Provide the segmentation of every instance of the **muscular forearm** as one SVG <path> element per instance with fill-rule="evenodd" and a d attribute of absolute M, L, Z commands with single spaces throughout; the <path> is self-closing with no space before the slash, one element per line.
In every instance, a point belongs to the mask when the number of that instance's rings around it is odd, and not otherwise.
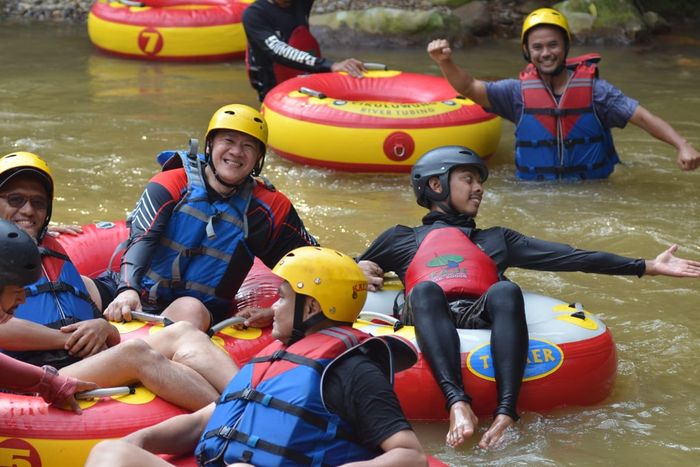
<path fill-rule="evenodd" d="M 440 67 L 443 74 L 453 88 L 460 94 L 472 100 L 483 107 L 491 107 L 485 89 L 485 83 L 474 78 L 469 72 L 462 69 L 457 66 L 451 58 L 440 62 Z"/>
<path fill-rule="evenodd" d="M 650 112 L 642 106 L 638 106 L 630 119 L 630 122 L 641 128 L 655 138 L 673 146 L 679 150 L 685 145 L 688 144 L 686 140 L 678 134 L 672 126 L 664 120 Z"/>
<path fill-rule="evenodd" d="M 20 351 L 47 350 L 63 349 L 70 335 L 57 330 L 47 327 L 43 325 L 17 318 L 13 318 L 5 324 L 0 327 L 0 347 L 6 350 Z"/>

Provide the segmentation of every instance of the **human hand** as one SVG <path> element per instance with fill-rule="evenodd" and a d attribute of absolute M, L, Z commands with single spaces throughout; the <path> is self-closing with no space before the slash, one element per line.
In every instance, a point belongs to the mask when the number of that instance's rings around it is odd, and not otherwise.
<path fill-rule="evenodd" d="M 380 266 L 372 261 L 366 260 L 358 261 L 358 265 L 361 269 L 365 275 L 368 281 L 368 291 L 374 292 L 382 289 L 384 281 L 383 276 L 384 272 Z"/>
<path fill-rule="evenodd" d="M 700 166 L 700 153 L 693 148 L 691 144 L 686 142 L 681 148 L 678 152 L 678 156 L 677 163 L 681 170 L 694 170 Z"/>
<path fill-rule="evenodd" d="M 44 374 L 40 387 L 39 394 L 45 401 L 54 405 L 60 408 L 67 406 L 78 415 L 83 412 L 74 396 L 75 393 L 99 388 L 97 384 L 80 380 L 76 378 L 59 374 L 55 368 L 48 366 L 43 366 Z"/>
<path fill-rule="evenodd" d="M 61 234 L 66 234 L 76 236 L 83 233 L 82 227 L 78 225 L 70 225 L 60 224 L 58 225 L 49 226 L 47 230 L 47 234 L 53 237 L 57 237 Z"/>
<path fill-rule="evenodd" d="M 271 308 L 248 307 L 236 313 L 235 316 L 247 319 L 242 324 L 236 327 L 249 327 L 262 328 L 271 325 L 273 320 L 274 314 Z"/>
<path fill-rule="evenodd" d="M 62 400 L 57 400 L 52 404 L 59 407 L 64 406 L 69 406 L 72 411 L 77 414 L 81 414 L 82 410 L 78 402 L 75 397 L 75 393 L 96 389 L 99 387 L 96 383 L 79 380 L 75 378 L 69 377 L 66 379 L 72 379 L 76 381 L 76 386 L 71 395 Z"/>
<path fill-rule="evenodd" d="M 110 303 L 104 311 L 103 316 L 109 321 L 119 322 L 132 320 L 131 311 L 141 311 L 142 307 L 139 295 L 137 291 L 132 289 L 126 289 L 117 295 L 114 300 Z"/>
<path fill-rule="evenodd" d="M 658 255 L 654 260 L 646 260 L 646 266 L 645 275 L 660 275 L 676 277 L 700 277 L 700 262 L 679 258 L 674 255 L 678 248 L 678 245 L 674 244 L 666 250 Z"/>
<path fill-rule="evenodd" d="M 363 78 L 363 73 L 367 71 L 365 67 L 364 68 L 364 63 L 359 60 L 353 58 L 349 58 L 339 62 L 334 63 L 331 67 L 331 71 L 336 72 L 345 72 L 352 76 L 356 78 Z"/>
<path fill-rule="evenodd" d="M 93 355 L 107 348 L 109 339 L 112 332 L 112 325 L 107 321 L 100 318 L 96 318 L 67 325 L 60 328 L 61 333 L 62 332 L 71 334 L 64 346 L 65 350 L 71 355 L 83 358 Z"/>
<path fill-rule="evenodd" d="M 437 39 L 430 42 L 427 47 L 427 51 L 431 59 L 432 59 L 439 64 L 444 61 L 450 59 L 452 51 L 450 45 L 448 41 L 444 39 Z"/>

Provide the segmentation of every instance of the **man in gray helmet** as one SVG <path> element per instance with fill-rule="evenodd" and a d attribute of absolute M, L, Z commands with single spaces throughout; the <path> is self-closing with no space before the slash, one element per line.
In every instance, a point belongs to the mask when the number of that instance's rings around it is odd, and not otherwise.
<path fill-rule="evenodd" d="M 411 180 L 418 204 L 430 210 L 419 227 L 394 226 L 380 235 L 358 260 L 368 278 L 370 291 L 382 288 L 384 271 L 395 271 L 405 286 L 406 303 L 401 317 L 404 323 L 415 325 L 417 341 L 445 397 L 451 420 L 446 442 L 453 447 L 461 444 L 474 433 L 478 421 L 471 407 L 471 398 L 465 391 L 461 373 L 459 340 L 456 328 L 491 329 L 491 346 L 498 392 L 494 421 L 478 443 L 481 448 L 493 448 L 500 443 L 507 428 L 513 426 L 518 418 L 516 408 L 527 356 L 528 335 L 522 290 L 503 276 L 509 266 L 546 271 L 574 271 L 620 275 L 662 275 L 680 277 L 700 277 L 700 262 L 681 259 L 674 255 L 678 245 L 672 246 L 652 260 L 635 259 L 604 252 L 579 250 L 568 245 L 536 239 L 503 227 L 478 229 L 474 221 L 482 201 L 488 170 L 481 158 L 469 148 L 458 146 L 442 146 L 429 151 L 418 160 L 411 172 Z M 455 267 L 442 274 L 433 267 L 435 257 L 449 257 Z M 465 274 L 454 274 L 455 269 Z"/>

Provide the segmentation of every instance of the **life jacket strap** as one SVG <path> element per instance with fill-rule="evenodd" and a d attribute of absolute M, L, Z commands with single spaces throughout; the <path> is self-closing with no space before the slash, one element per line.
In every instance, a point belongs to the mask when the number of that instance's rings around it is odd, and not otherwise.
<path fill-rule="evenodd" d="M 341 439 L 356 442 L 355 438 L 347 431 L 336 425 L 329 424 L 327 420 L 312 412 L 256 390 L 249 387 L 243 390 L 231 393 L 220 399 L 219 403 L 224 403 L 236 400 L 243 400 L 256 403 L 279 410 L 297 417 L 316 427 L 322 431 L 328 433 L 331 438 Z"/>
<path fill-rule="evenodd" d="M 217 429 L 211 430 L 204 435 L 203 439 L 208 439 L 214 437 L 219 437 L 228 440 L 232 440 L 246 445 L 252 448 L 262 450 L 291 460 L 300 465 L 314 465 L 314 459 L 301 453 L 273 443 L 261 439 L 257 436 L 243 433 L 229 426 L 223 426 Z M 252 459 L 249 455 L 247 461 L 249 463 Z M 329 464 L 322 463 L 323 467 L 329 466 Z"/>
<path fill-rule="evenodd" d="M 325 367 L 316 360 L 282 350 L 278 350 L 267 356 L 255 357 L 248 362 L 255 363 L 272 362 L 280 360 L 285 360 L 299 365 L 303 365 L 311 368 L 315 370 L 319 373 L 322 373 Z"/>

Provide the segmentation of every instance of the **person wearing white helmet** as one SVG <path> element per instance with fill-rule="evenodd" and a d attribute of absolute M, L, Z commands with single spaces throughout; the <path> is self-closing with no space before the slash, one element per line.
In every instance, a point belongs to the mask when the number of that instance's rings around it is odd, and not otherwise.
<path fill-rule="evenodd" d="M 169 465 L 156 454 L 195 455 L 199 465 L 365 465 L 362 461 L 371 461 L 367 465 L 425 466 L 427 459 L 417 438 L 404 416 L 392 387 L 393 374 L 414 365 L 418 356 L 411 344 L 395 336 L 372 337 L 351 327 L 364 304 L 367 292 L 367 280 L 353 259 L 335 250 L 318 247 L 303 247 L 294 250 L 280 260 L 272 271 L 284 280 L 279 289 L 279 299 L 274 305 L 273 335 L 277 340 L 262 351 L 233 378 L 218 401 L 192 414 L 180 416 L 134 433 L 121 440 L 102 442 L 92 449 L 86 466 Z"/>
<path fill-rule="evenodd" d="M 700 153 L 669 124 L 643 107 L 606 81 L 598 78 L 599 54 L 590 54 L 567 59 L 571 41 L 571 34 L 566 17 L 553 8 L 540 8 L 529 14 L 524 20 L 521 36 L 522 53 L 528 64 L 517 79 L 508 79 L 490 82 L 475 79 L 470 72 L 461 68 L 455 63 L 449 43 L 443 39 L 431 41 L 426 49 L 455 90 L 488 110 L 516 124 L 515 135 L 515 155 L 516 175 L 523 180 L 550 180 L 565 179 L 574 180 L 607 178 L 620 160 L 613 144 L 610 128 L 624 128 L 629 121 L 655 138 L 674 147 L 677 152 L 677 164 L 681 170 L 693 170 L 700 166 Z"/>
<path fill-rule="evenodd" d="M 0 326 L 12 319 L 17 307 L 25 301 L 25 287 L 37 281 L 41 275 L 41 257 L 34 239 L 12 222 L 0 219 Z M 29 394 L 37 394 L 47 402 L 61 406 L 67 405 L 75 412 L 80 414 L 81 410 L 74 397 L 74 393 L 96 388 L 97 384 L 59 375 L 54 367 L 46 365 L 40 368 L 20 361 L 0 353 L 0 389 Z"/>
<path fill-rule="evenodd" d="M 478 443 L 481 448 L 495 448 L 503 441 L 505 432 L 518 420 L 517 403 L 527 358 L 528 334 L 522 290 L 504 276 L 508 267 L 515 267 L 544 271 L 569 271 L 621 275 L 657 275 L 700 278 L 700 262 L 675 257 L 678 245 L 673 245 L 654 259 L 636 259 L 600 251 L 586 251 L 564 244 L 533 238 L 504 227 L 477 228 L 475 218 L 482 204 L 488 170 L 481 157 L 469 148 L 458 146 L 442 146 L 426 152 L 411 169 L 411 180 L 417 204 L 429 210 L 418 227 L 395 226 L 382 233 L 359 258 L 359 263 L 367 275 L 371 291 L 382 287 L 384 272 L 394 271 L 403 282 L 406 292 L 406 307 L 399 312 L 404 323 L 415 325 L 417 343 L 445 397 L 451 421 L 445 442 L 457 447 L 476 432 L 478 420 L 471 407 L 471 398 L 465 390 L 461 374 L 460 343 L 456 329 L 490 329 L 492 353 L 497 391 L 497 403 L 493 421 Z"/>
<path fill-rule="evenodd" d="M 160 314 L 173 321 L 187 320 L 203 331 L 227 317 L 231 310 L 231 302 L 257 256 L 270 267 L 290 250 L 300 246 L 315 245 L 316 241 L 307 231 L 289 199 L 266 180 L 259 178 L 264 165 L 268 128 L 261 113 L 247 105 L 231 104 L 222 107 L 213 114 L 206 133 L 204 154 L 177 152 L 165 163 L 163 171 L 151 179 L 128 220 L 130 234 L 122 262 L 116 299 L 106 308 L 105 316 L 114 321 L 131 320 L 131 310 L 140 310 Z M 254 324 L 268 324 L 271 318 L 269 310 L 257 311 L 248 319 Z"/>

